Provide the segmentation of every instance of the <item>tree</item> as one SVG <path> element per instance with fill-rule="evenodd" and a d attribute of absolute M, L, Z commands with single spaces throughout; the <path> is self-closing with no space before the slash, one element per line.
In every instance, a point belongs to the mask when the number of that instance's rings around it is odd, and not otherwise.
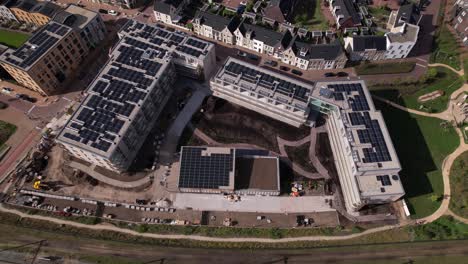
<path fill-rule="evenodd" d="M 429 69 L 426 74 L 425 76 L 428 81 L 432 80 L 436 78 L 438 73 L 436 69 L 434 68 L 429 68 Z"/>

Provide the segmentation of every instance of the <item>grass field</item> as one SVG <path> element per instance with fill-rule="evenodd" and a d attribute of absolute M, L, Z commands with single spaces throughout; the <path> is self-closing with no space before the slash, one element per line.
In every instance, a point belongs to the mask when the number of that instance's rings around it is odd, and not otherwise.
<path fill-rule="evenodd" d="M 420 82 L 407 84 L 396 83 L 392 85 L 387 84 L 370 86 L 369 88 L 373 94 L 385 98 L 408 108 L 414 109 L 427 112 L 443 112 L 447 107 L 450 96 L 453 92 L 461 87 L 464 83 L 464 79 L 449 69 L 442 67 L 434 67 L 437 71 L 437 75 L 435 79 L 424 83 Z M 422 103 L 418 102 L 418 97 L 437 90 L 442 90 L 445 94 L 432 100 Z"/>
<path fill-rule="evenodd" d="M 446 26 L 443 26 L 438 32 L 435 38 L 433 46 L 433 50 L 430 59 L 430 63 L 441 63 L 446 64 L 452 67 L 457 70 L 460 70 L 460 57 L 459 46 L 456 40 L 455 36 L 453 36 Z"/>
<path fill-rule="evenodd" d="M 401 177 L 406 194 L 405 196 L 413 218 L 423 217 L 431 214 L 439 207 L 441 197 L 443 193 L 443 183 L 441 171 L 442 162 L 445 157 L 456 149 L 459 144 L 459 139 L 453 127 L 445 128 L 440 127 L 441 120 L 433 118 L 412 115 L 379 102 L 375 102 L 377 108 L 381 110 L 388 128 L 400 161 L 402 168 Z"/>
<path fill-rule="evenodd" d="M 389 74 L 406 73 L 411 72 L 414 68 L 416 63 L 414 62 L 403 62 L 399 63 L 364 63 L 360 65 L 355 67 L 356 73 L 359 75 L 364 75 L 385 74 Z"/>
<path fill-rule="evenodd" d="M 21 46 L 29 37 L 29 35 L 27 34 L 15 32 L 4 30 L 0 30 L 0 43 L 8 46 L 13 48 L 17 48 Z"/>
<path fill-rule="evenodd" d="M 389 16 L 391 12 L 391 9 L 386 6 L 382 6 L 376 7 L 368 6 L 368 10 L 369 14 L 373 16 L 373 20 L 378 26 L 382 28 L 386 28 L 386 25 L 388 21 Z"/>
<path fill-rule="evenodd" d="M 295 8 L 295 12 L 293 15 L 295 24 L 300 27 L 304 27 L 310 30 L 327 30 L 329 27 L 328 22 L 321 12 L 321 5 L 323 0 L 300 0 Z"/>
<path fill-rule="evenodd" d="M 17 127 L 14 125 L 0 120 L 0 148 L 16 130 Z"/>
<path fill-rule="evenodd" d="M 468 218 L 468 152 L 464 152 L 463 154 L 456 159 L 452 166 L 450 175 L 451 179 L 451 192 L 450 209 L 455 213 L 463 217 Z"/>

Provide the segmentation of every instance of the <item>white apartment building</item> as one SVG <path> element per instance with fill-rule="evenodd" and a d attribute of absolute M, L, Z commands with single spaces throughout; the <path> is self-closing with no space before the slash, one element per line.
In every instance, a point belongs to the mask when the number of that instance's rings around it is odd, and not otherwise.
<path fill-rule="evenodd" d="M 280 50 L 284 50 L 289 44 L 292 38 L 292 37 L 288 30 L 285 34 L 270 30 L 257 26 L 248 24 L 243 21 L 237 28 L 234 32 L 236 45 L 255 51 L 259 53 L 263 53 L 277 57 Z"/>
<path fill-rule="evenodd" d="M 385 34 L 387 42 L 385 47 L 387 47 L 385 57 L 387 59 L 395 59 L 406 58 L 409 54 L 416 43 L 418 38 L 419 30 L 419 26 L 414 25 L 406 23 L 405 22 L 402 26 L 398 27 L 392 29 L 392 31 Z"/>
<path fill-rule="evenodd" d="M 381 113 L 375 109 L 369 93 L 363 81 L 349 81 L 321 82 L 314 84 L 307 84 L 265 69 L 229 57 L 223 66 L 211 80 L 210 84 L 213 91 L 213 95 L 297 127 L 304 125 L 314 126 L 315 122 L 312 118 L 314 112 L 320 112 L 327 115 L 327 125 L 328 135 L 347 211 L 353 214 L 367 204 L 377 204 L 395 201 L 404 195 L 404 190 L 398 174 L 401 169 L 400 164 Z"/>
<path fill-rule="evenodd" d="M 0 18 L 4 20 L 7 20 L 18 21 L 15 15 L 11 12 L 10 7 L 15 5 L 17 1 L 15 0 L 2 0 L 0 3 Z"/>
<path fill-rule="evenodd" d="M 234 32 L 238 27 L 241 22 L 239 18 L 237 17 L 230 19 L 203 11 L 199 11 L 196 15 L 192 22 L 193 23 L 194 31 L 196 34 L 232 45 L 236 44 L 235 40 Z"/>
<path fill-rule="evenodd" d="M 156 21 L 158 21 L 167 24 L 171 24 L 169 25 L 175 24 L 182 18 L 180 14 L 185 6 L 191 1 L 189 0 L 154 0 L 154 6 L 153 10 Z"/>
<path fill-rule="evenodd" d="M 131 164 L 149 132 L 157 120 L 172 93 L 172 85 L 176 77 L 176 72 L 190 77 L 206 78 L 209 74 L 210 67 L 203 68 L 207 65 L 215 65 L 215 57 L 213 44 L 176 32 L 130 20 L 124 26 L 118 34 L 120 40 L 110 55 L 110 59 L 87 89 L 87 95 L 79 107 L 57 137 L 56 141 L 61 144 L 73 155 L 78 158 L 107 169 L 121 171 L 126 170 Z"/>

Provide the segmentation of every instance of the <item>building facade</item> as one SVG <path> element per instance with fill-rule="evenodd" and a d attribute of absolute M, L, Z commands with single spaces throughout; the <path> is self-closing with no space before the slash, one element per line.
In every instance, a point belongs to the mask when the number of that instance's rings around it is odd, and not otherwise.
<path fill-rule="evenodd" d="M 457 0 L 454 5 L 453 9 L 452 10 L 452 25 L 458 35 L 465 46 L 468 45 L 468 1 L 464 0 Z"/>
<path fill-rule="evenodd" d="M 191 0 L 154 0 L 154 14 L 156 21 L 171 25 L 176 23 L 182 18 L 181 13 L 183 9 Z"/>
<path fill-rule="evenodd" d="M 200 11 L 196 15 L 193 21 L 194 32 L 199 35 L 219 41 L 231 45 L 235 45 L 235 37 L 234 32 L 238 27 L 241 21 L 237 16 L 231 19 L 209 13 L 208 12 Z"/>
<path fill-rule="evenodd" d="M 106 28 L 104 23 L 99 13 L 91 11 L 87 9 L 71 4 L 64 10 L 60 12 L 55 15 L 53 20 L 61 24 L 63 24 L 73 28 L 73 29 L 79 33 L 80 37 L 85 45 L 90 49 L 98 46 L 100 42 L 104 40 L 106 33 Z"/>
<path fill-rule="evenodd" d="M 0 56 L 0 65 L 20 84 L 45 96 L 57 94 L 65 87 L 67 79 L 75 74 L 88 52 L 87 47 L 82 44 L 79 34 L 70 27 L 51 21 L 47 25 L 43 27 L 38 31 L 25 43 L 16 50 L 8 50 Z"/>
<path fill-rule="evenodd" d="M 113 50 L 107 63 L 92 83 L 87 90 L 87 95 L 77 110 L 62 130 L 57 138 L 57 142 L 63 145 L 71 154 L 96 166 L 117 171 L 124 171 L 130 166 L 149 132 L 154 125 L 172 93 L 172 85 L 176 78 L 177 73 L 184 75 L 201 79 L 208 77 L 211 69 L 215 64 L 214 45 L 210 43 L 176 32 L 130 20 L 124 26 L 118 33 L 120 40 Z"/>
<path fill-rule="evenodd" d="M 17 0 L 4 0 L 0 2 L 0 18 L 4 20 L 17 21 L 18 21 L 16 17 L 12 11 L 11 12 L 10 7 L 14 6 L 16 4 Z"/>
<path fill-rule="evenodd" d="M 329 0 L 329 8 L 335 19 L 336 26 L 338 29 L 343 28 L 357 27 L 362 25 L 362 19 L 354 4 L 353 0 Z"/>
<path fill-rule="evenodd" d="M 16 4 L 9 8 L 13 14 L 14 14 L 18 21 L 33 24 L 39 27 L 46 24 L 53 18 L 55 14 L 61 10 L 59 6 L 54 4 L 50 2 L 39 2 L 35 0 L 19 0 Z"/>
<path fill-rule="evenodd" d="M 286 123 L 298 127 L 302 125 L 314 126 L 314 113 L 319 112 L 327 116 L 326 123 L 330 143 L 347 211 L 353 214 L 364 206 L 370 204 L 379 204 L 395 201 L 404 195 L 404 190 L 398 174 L 401 169 L 400 164 L 381 113 L 375 109 L 370 95 L 363 81 L 351 81 L 319 82 L 315 84 L 308 84 L 291 79 L 269 70 L 246 63 L 229 57 L 224 65 L 212 79 L 210 83 L 213 95 Z"/>

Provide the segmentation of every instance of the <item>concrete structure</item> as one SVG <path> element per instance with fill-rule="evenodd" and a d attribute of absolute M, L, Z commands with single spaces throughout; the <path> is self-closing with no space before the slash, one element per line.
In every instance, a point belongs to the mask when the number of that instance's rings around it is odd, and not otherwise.
<path fill-rule="evenodd" d="M 35 0 L 19 0 L 16 4 L 10 7 L 11 12 L 14 14 L 18 21 L 33 24 L 37 26 L 42 26 L 48 23 L 61 8 L 57 5 L 50 2 L 39 2 Z"/>
<path fill-rule="evenodd" d="M 182 192 L 203 193 L 234 193 L 246 195 L 280 195 L 280 187 L 279 162 L 278 157 L 272 157 L 263 151 L 216 147 L 199 147 L 185 146 L 181 148 L 180 165 L 180 170 L 178 175 L 177 184 L 178 189 Z"/>
<path fill-rule="evenodd" d="M 408 4 L 403 6 L 402 6 L 397 10 L 391 12 L 387 26 L 390 32 L 386 33 L 387 41 L 387 52 L 385 58 L 388 59 L 393 59 L 406 58 L 414 47 L 417 41 L 420 28 L 419 27 L 419 22 L 422 17 L 418 8 L 413 4 Z"/>
<path fill-rule="evenodd" d="M 74 156 L 107 169 L 120 171 L 125 170 L 130 166 L 147 135 L 154 125 L 172 93 L 172 85 L 176 77 L 176 72 L 188 76 L 202 79 L 207 77 L 215 63 L 214 45 L 209 43 L 181 33 L 168 31 L 161 27 L 153 26 L 130 20 L 124 26 L 118 34 L 120 39 L 110 55 L 110 59 L 92 83 L 87 90 L 87 95 L 78 109 L 57 137 L 57 142 L 61 144 Z"/>
<path fill-rule="evenodd" d="M 452 11 L 453 15 L 452 25 L 455 30 L 466 47 L 467 44 L 468 46 L 468 1 L 464 0 L 458 0 L 455 4 Z"/>
<path fill-rule="evenodd" d="M 335 19 L 335 22 L 338 29 L 345 28 L 361 26 L 362 24 L 361 20 L 362 20 L 361 16 L 358 12 L 352 0 L 329 0 L 329 8 Z"/>
<path fill-rule="evenodd" d="M 14 6 L 16 4 L 17 0 L 2 0 L 0 3 L 0 18 L 4 20 L 18 21 L 16 17 L 12 11 L 11 12 L 10 7 Z"/>
<path fill-rule="evenodd" d="M 47 25 L 38 30 L 31 38 L 16 50 L 9 50 L 0 55 L 0 64 L 18 83 L 43 95 L 53 95 L 61 92 L 70 76 L 73 76 L 88 52 L 87 47 L 82 44 L 79 34 L 69 27 L 50 20 Z"/>
<path fill-rule="evenodd" d="M 105 38 L 106 30 L 104 23 L 99 13 L 71 4 L 64 10 L 56 14 L 53 20 L 57 22 L 68 26 L 72 28 L 78 32 L 85 45 L 90 49 L 95 47 Z"/>
<path fill-rule="evenodd" d="M 231 19 L 209 13 L 207 12 L 201 11 L 198 12 L 193 20 L 194 31 L 196 34 L 232 45 L 235 45 L 235 40 L 234 32 L 238 27 L 241 22 L 239 18 L 235 17 Z"/>
<path fill-rule="evenodd" d="M 351 81 L 321 82 L 314 84 L 306 84 L 265 69 L 229 57 L 224 65 L 212 79 L 210 83 L 214 95 L 283 122 L 296 126 L 305 125 L 313 126 L 316 122 L 308 116 L 318 112 L 327 115 L 326 125 L 335 163 L 347 210 L 352 213 L 369 204 L 378 204 L 397 200 L 405 194 L 398 175 L 401 167 L 381 113 L 375 109 L 370 95 L 363 81 Z"/>
<path fill-rule="evenodd" d="M 352 61 L 368 60 L 371 61 L 378 60 L 382 60 L 386 58 L 387 50 L 387 37 L 382 36 L 365 35 L 367 36 L 357 36 L 349 37 L 345 38 L 345 48 L 349 55 L 349 59 Z"/>
<path fill-rule="evenodd" d="M 154 13 L 156 21 L 159 21 L 163 23 L 172 25 L 177 23 L 181 18 L 181 13 L 183 9 L 191 0 L 154 0 Z"/>

